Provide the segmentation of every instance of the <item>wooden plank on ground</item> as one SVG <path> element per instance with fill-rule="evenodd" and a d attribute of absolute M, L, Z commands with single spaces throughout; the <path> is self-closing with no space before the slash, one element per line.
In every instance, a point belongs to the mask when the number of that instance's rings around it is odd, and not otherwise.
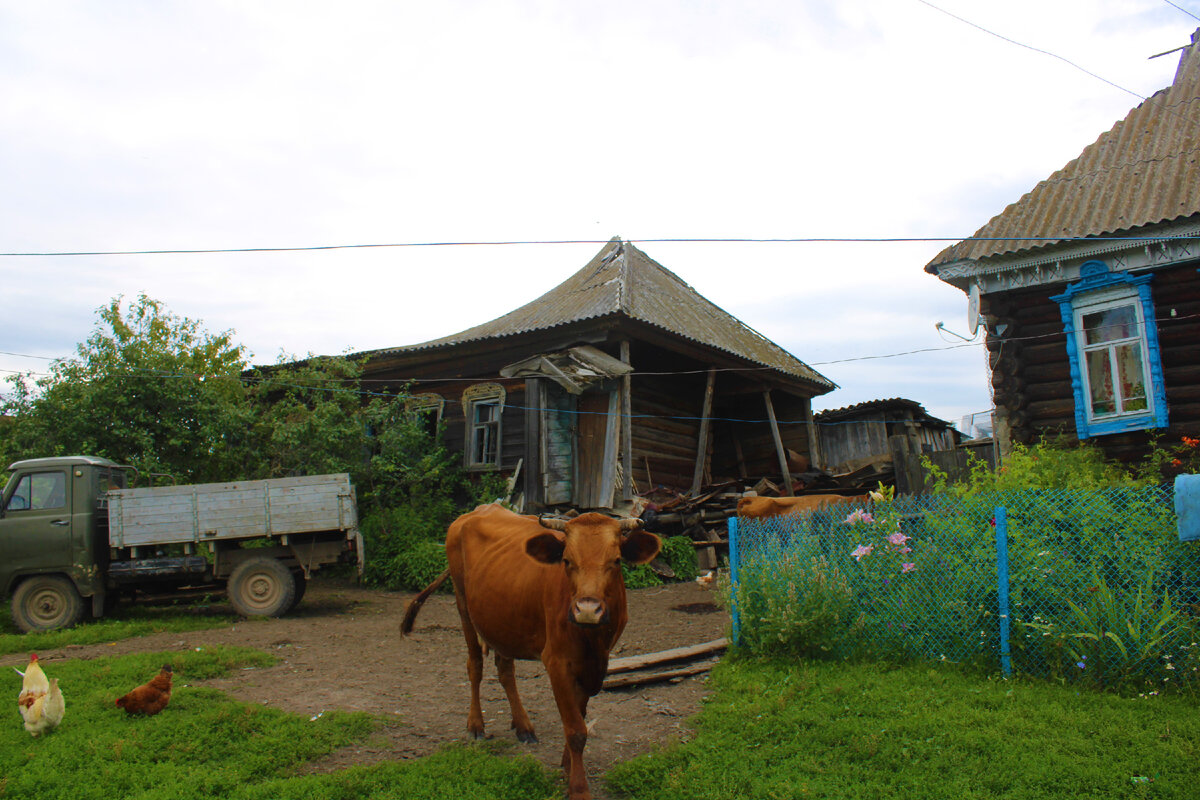
<path fill-rule="evenodd" d="M 714 658 L 703 662 L 663 671 L 646 673 L 636 672 L 605 679 L 602 689 L 612 689 L 666 681 L 678 678 L 688 677 L 709 671 L 719 660 Z"/>
<path fill-rule="evenodd" d="M 719 652 L 725 650 L 728 646 L 728 639 L 723 637 L 705 643 L 612 660 L 609 664 L 608 674 L 620 673 L 671 662 L 688 659 Z"/>

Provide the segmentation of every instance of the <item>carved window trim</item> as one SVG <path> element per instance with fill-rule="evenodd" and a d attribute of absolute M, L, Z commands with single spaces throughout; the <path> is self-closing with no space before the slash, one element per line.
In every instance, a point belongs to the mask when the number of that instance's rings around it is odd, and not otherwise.
<path fill-rule="evenodd" d="M 440 427 L 444 412 L 445 400 L 439 393 L 420 393 L 412 395 L 405 400 L 404 407 L 406 412 L 413 415 L 422 417 L 426 420 L 428 433 L 435 436 Z"/>
<path fill-rule="evenodd" d="M 504 387 L 497 383 L 480 383 L 467 388 L 461 397 L 465 420 L 464 465 L 469 470 L 498 470 L 502 462 L 502 420 L 506 394 Z"/>
<path fill-rule="evenodd" d="M 1050 297 L 1059 304 L 1065 331 L 1075 409 L 1077 435 L 1081 439 L 1102 435 L 1155 428 L 1164 428 L 1168 425 L 1166 395 L 1157 330 L 1156 318 L 1150 286 L 1153 275 L 1133 276 L 1127 273 L 1112 273 L 1104 261 L 1094 260 L 1081 265 L 1081 281 L 1070 285 L 1064 293 Z M 1083 315 L 1130 306 L 1135 312 L 1135 331 L 1120 340 L 1122 345 L 1139 347 L 1145 385 L 1146 408 L 1130 411 L 1094 412 L 1087 355 L 1097 347 L 1088 343 L 1083 321 Z"/>

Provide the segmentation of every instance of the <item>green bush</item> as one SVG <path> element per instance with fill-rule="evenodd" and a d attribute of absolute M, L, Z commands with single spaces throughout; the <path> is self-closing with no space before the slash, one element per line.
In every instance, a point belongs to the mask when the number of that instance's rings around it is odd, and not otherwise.
<path fill-rule="evenodd" d="M 426 574 L 423 570 L 409 568 L 412 550 L 419 545 L 430 543 L 443 545 L 448 524 L 456 517 L 456 510 L 449 498 L 422 504 L 402 505 L 378 511 L 364 518 L 361 523 L 366 559 L 363 579 L 370 585 L 393 590 L 407 589 L 416 590 L 424 588 L 430 581 L 415 583 L 412 576 Z"/>
<path fill-rule="evenodd" d="M 822 556 L 810 557 L 786 555 L 776 558 L 749 559 L 742 569 L 737 592 L 737 608 L 743 622 L 741 644 L 755 654 L 817 657 L 846 656 L 854 647 L 864 627 L 864 615 L 857 609 L 854 593 L 845 574 Z"/>
<path fill-rule="evenodd" d="M 663 537 L 662 548 L 658 557 L 664 561 L 675 573 L 675 580 L 682 582 L 694 580 L 698 572 L 696 550 L 690 538 L 683 536 Z"/>
<path fill-rule="evenodd" d="M 647 565 L 629 565 L 622 561 L 621 566 L 626 588 L 631 589 L 647 588 L 661 585 L 662 581 L 656 573 Z"/>
<path fill-rule="evenodd" d="M 431 583 L 443 572 L 447 569 L 447 559 L 444 543 L 426 539 L 418 541 L 394 558 L 394 571 L 401 577 L 404 587 L 416 590 L 423 589 Z M 448 592 L 452 587 L 448 581 L 441 589 Z"/>

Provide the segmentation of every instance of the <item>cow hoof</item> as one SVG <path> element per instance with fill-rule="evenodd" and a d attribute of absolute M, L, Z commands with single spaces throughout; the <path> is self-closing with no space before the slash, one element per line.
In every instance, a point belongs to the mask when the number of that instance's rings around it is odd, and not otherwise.
<path fill-rule="evenodd" d="M 485 740 L 487 737 L 483 731 L 469 731 L 468 734 L 471 739 L 477 741 Z"/>
<path fill-rule="evenodd" d="M 520 742 L 527 744 L 534 744 L 538 743 L 538 739 L 534 731 L 530 730 L 531 731 L 517 731 L 517 737 Z"/>

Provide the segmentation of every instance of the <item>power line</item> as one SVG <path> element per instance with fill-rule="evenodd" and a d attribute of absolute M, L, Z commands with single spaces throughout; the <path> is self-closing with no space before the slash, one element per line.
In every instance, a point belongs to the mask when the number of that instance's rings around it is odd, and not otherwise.
<path fill-rule="evenodd" d="M 916 0 L 928 7 L 980 31 L 1009 43 L 1058 60 L 1108 85 L 1142 100 L 1149 102 L 1151 98 L 1120 85 L 1056 53 L 1027 44 L 998 33 L 972 21 L 957 15 L 926 0 Z M 1166 104 L 1160 104 L 1160 108 L 1164 111 L 1194 124 L 1200 124 L 1197 120 L 1189 116 L 1177 114 Z M 1179 9 L 1186 13 L 1190 13 L 1183 9 Z"/>
<path fill-rule="evenodd" d="M 0 257 L 139 256 L 331 251 L 336 250 L 402 248 L 523 246 L 590 244 L 601 245 L 609 243 L 609 239 L 560 239 L 552 240 L 436 241 L 422 242 L 366 243 L 332 245 L 264 247 L 89 251 L 37 251 L 0 253 Z M 623 240 L 635 244 L 690 243 L 772 244 L 838 244 L 855 243 L 878 244 L 904 243 L 1016 241 L 1040 242 L 1049 239 L 1062 242 L 1200 240 L 1200 236 L 1190 235 L 1129 235 L 1073 236 L 1051 235 L 991 237 L 976 236 L 956 237 L 787 237 L 766 238 L 746 237 L 689 237 L 633 238 Z"/>
<path fill-rule="evenodd" d="M 1200 21 L 1200 17 L 1188 10 L 1177 4 L 1171 0 L 1164 0 L 1167 4 L 1186 14 L 1194 19 Z"/>
<path fill-rule="evenodd" d="M 1009 43 L 1050 57 L 1061 61 L 1078 70 L 1111 86 L 1136 97 L 1146 101 L 1146 97 L 1137 92 L 1122 86 L 1099 75 L 1060 55 L 1016 40 L 998 33 L 940 7 L 926 0 L 916 0 L 930 8 L 985 33 Z"/>

